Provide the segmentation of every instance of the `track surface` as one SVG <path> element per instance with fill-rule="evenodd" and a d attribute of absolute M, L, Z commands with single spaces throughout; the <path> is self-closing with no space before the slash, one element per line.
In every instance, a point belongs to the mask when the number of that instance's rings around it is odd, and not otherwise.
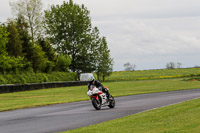
<path fill-rule="evenodd" d="M 200 89 L 194 89 L 192 90 L 187 90 L 166 92 L 146 94 L 127 96 L 115 98 L 116 102 L 116 106 L 114 109 L 110 109 L 107 107 L 103 107 L 101 111 L 96 111 L 93 107 L 90 101 L 84 101 L 72 103 L 61 104 L 49 106 L 12 111 L 4 112 L 0 112 L 0 133 L 44 133 L 48 132 L 49 133 L 69 130 L 94 124 L 121 117 L 132 114 L 155 108 L 168 105 L 177 103 L 196 98 L 200 98 Z"/>

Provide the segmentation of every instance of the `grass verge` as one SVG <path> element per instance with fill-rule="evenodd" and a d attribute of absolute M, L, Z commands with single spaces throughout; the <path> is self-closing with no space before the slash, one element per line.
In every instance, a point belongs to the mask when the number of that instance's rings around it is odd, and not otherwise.
<path fill-rule="evenodd" d="M 128 71 L 123 71 L 113 72 L 111 76 L 106 77 L 106 80 L 109 81 L 119 81 L 136 80 L 141 80 L 158 79 L 163 79 L 178 78 L 189 77 L 200 76 L 200 68 L 183 68 L 179 69 L 169 69 L 151 70 L 146 70 Z"/>
<path fill-rule="evenodd" d="M 85 100 L 89 100 L 89 98 L 86 94 L 87 90 L 87 86 L 81 86 L 77 87 L 71 87 L 57 88 L 38 90 L 32 91 L 20 92 L 4 94 L 0 94 L 0 111 L 4 111 L 18 109 L 31 107 L 42 106 L 46 105 L 63 103 L 79 101 Z M 149 93 L 156 92 L 160 92 L 177 90 L 190 89 L 200 88 L 200 84 L 199 81 L 185 81 L 182 79 L 165 79 L 161 80 L 154 80 L 134 81 L 112 82 L 107 82 L 103 83 L 104 85 L 109 87 L 110 89 L 111 94 L 116 97 L 117 96 L 121 96 L 139 94 Z"/>
<path fill-rule="evenodd" d="M 199 133 L 200 129 L 200 99 L 196 99 L 194 100 L 188 101 L 181 103 L 160 108 L 136 114 L 131 115 L 121 118 L 94 125 L 65 132 L 66 133 L 102 133 L 100 132 L 109 133 L 120 133 L 124 132 L 127 133 Z"/>

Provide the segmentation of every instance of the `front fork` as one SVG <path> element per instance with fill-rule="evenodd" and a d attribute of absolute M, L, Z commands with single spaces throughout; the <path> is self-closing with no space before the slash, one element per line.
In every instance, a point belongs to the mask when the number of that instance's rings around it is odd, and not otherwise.
<path fill-rule="evenodd" d="M 92 96 L 91 99 L 93 97 L 97 99 L 95 100 L 99 100 L 98 95 L 94 95 L 96 96 Z"/>

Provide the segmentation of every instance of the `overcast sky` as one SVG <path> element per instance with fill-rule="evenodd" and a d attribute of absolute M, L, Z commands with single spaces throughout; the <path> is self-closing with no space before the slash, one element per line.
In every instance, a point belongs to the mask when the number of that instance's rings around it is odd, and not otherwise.
<path fill-rule="evenodd" d="M 136 70 L 158 69 L 165 68 L 165 65 L 169 62 L 182 63 L 182 67 L 193 67 L 200 64 L 200 0 L 74 0 L 74 3 L 83 4 L 89 9 L 93 27 L 96 26 L 99 28 L 101 35 L 107 38 L 108 45 L 111 52 L 111 57 L 114 58 L 114 70 L 117 71 L 124 70 L 123 65 L 128 62 L 137 66 Z M 7 18 L 12 17 L 9 1 L 17 1 L 15 0 L 1 0 L 0 9 L 0 22 L 5 22 Z M 44 8 L 50 7 L 47 5 L 56 4 L 62 4 L 63 0 L 41 0 L 45 4 Z"/>

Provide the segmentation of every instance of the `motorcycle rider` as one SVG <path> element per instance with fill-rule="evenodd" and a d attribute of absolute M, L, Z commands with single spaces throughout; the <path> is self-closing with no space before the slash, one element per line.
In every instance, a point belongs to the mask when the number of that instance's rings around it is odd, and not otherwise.
<path fill-rule="evenodd" d="M 88 91 L 90 89 L 91 85 L 93 85 L 97 87 L 98 89 L 102 89 L 103 92 L 106 93 L 107 98 L 110 100 L 112 100 L 112 98 L 108 90 L 109 89 L 107 89 L 102 85 L 100 81 L 96 80 L 95 79 L 94 77 L 90 77 L 88 80 L 89 82 L 88 87 Z"/>

